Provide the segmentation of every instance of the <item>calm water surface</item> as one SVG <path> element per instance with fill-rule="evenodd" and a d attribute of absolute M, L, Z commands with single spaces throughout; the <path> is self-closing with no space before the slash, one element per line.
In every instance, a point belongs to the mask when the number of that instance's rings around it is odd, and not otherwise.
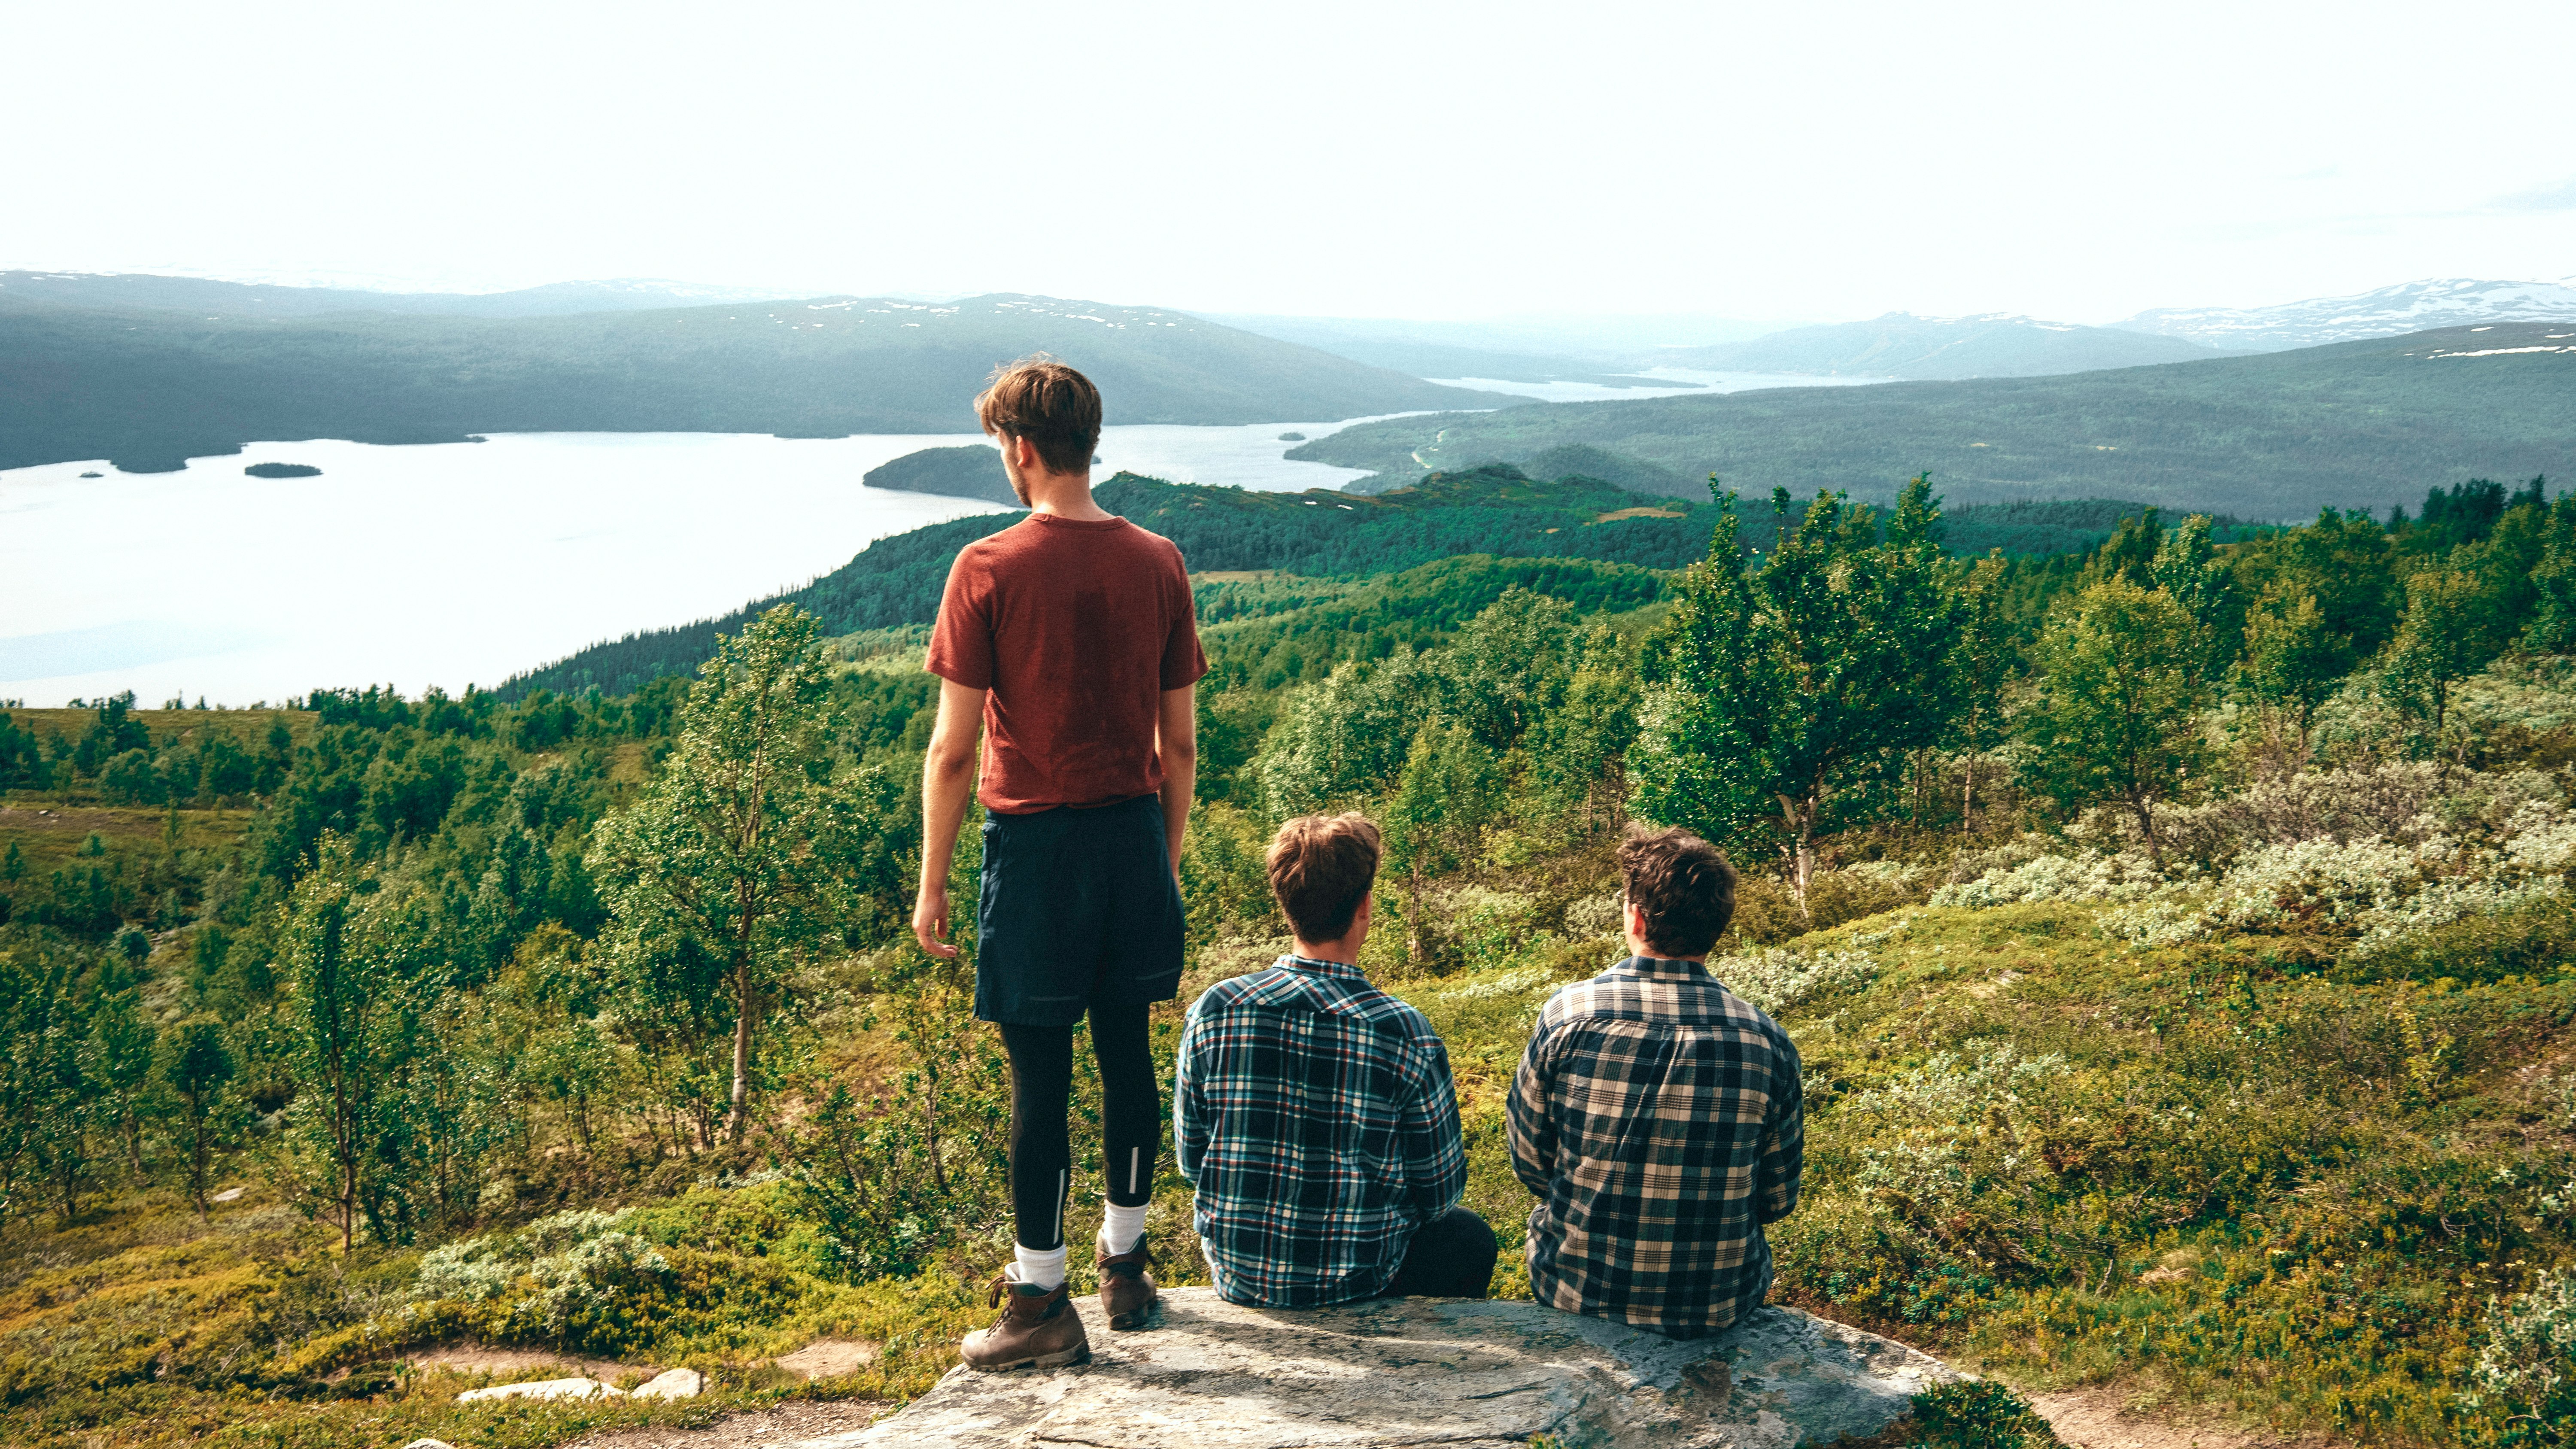
<path fill-rule="evenodd" d="M 480 444 L 385 446 L 335 441 L 254 444 L 237 456 L 197 459 L 177 474 L 127 475 L 94 461 L 0 471 L 0 697 L 43 707 L 133 689 L 148 707 L 174 697 L 245 706 L 331 686 L 391 683 L 406 693 L 495 682 L 603 639 L 719 614 L 841 566 L 871 541 L 997 505 L 860 487 L 865 471 L 918 448 L 980 441 L 972 435 L 873 435 L 813 441 L 744 434 L 499 434 Z M 1105 430 L 1099 469 L 1266 490 L 1338 487 L 1361 471 L 1284 459 L 1282 432 L 1320 438 L 1360 420 L 1215 427 L 1128 425 Z M 1854 381 L 1657 370 L 1670 389 L 1612 389 L 1583 384 L 1474 384 L 1566 401 Z M 242 472 L 258 461 L 319 466 L 321 477 L 263 481 Z"/>
<path fill-rule="evenodd" d="M 254 444 L 238 456 L 196 459 L 180 473 L 125 475 L 97 461 L 0 471 L 0 697 L 43 707 L 133 688 L 146 706 L 176 697 L 242 705 L 327 687 L 389 681 L 405 691 L 491 683 L 604 638 L 713 615 L 841 566 L 870 541 L 997 506 L 859 486 L 866 470 L 918 448 L 979 441 L 971 435 L 875 435 L 817 441 L 734 434 L 523 434 L 472 444 L 384 446 L 332 441 Z M 1103 467 L 1268 490 L 1339 486 L 1358 471 L 1282 459 L 1281 431 L 1323 436 L 1348 423 L 1286 423 L 1239 427 L 1111 427 L 1102 441 Z M 321 477 L 263 481 L 242 470 L 263 460 L 312 464 Z"/>

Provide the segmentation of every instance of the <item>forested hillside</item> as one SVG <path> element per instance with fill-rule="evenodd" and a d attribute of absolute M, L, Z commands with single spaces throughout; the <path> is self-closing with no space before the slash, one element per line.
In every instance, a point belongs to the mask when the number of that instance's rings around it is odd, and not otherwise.
<path fill-rule="evenodd" d="M 1633 457 L 1692 481 L 1673 490 L 1688 497 L 1710 472 L 1752 497 L 1782 486 L 1802 498 L 1832 488 L 1884 503 L 1898 480 L 1927 470 L 1954 504 L 2102 496 L 2273 521 L 2309 517 L 2320 507 L 2383 509 L 2410 502 L 2433 481 L 2567 474 L 2576 467 L 2576 325 L 2523 323 L 2423 333 L 2286 352 L 2040 378 L 1993 378 L 1525 407 L 1364 423 L 1301 445 L 1288 455 L 1400 477 L 1494 461 L 1523 462 L 1551 448 L 1580 443 Z"/>
<path fill-rule="evenodd" d="M 2576 1419 L 2576 504 L 2532 485 L 2443 487 L 2388 520 L 2334 512 L 2228 543 L 2205 519 L 2119 521 L 2099 547 L 2072 556 L 1955 558 L 1927 487 L 1889 509 L 1736 500 L 1666 520 L 1599 520 L 1600 484 L 1434 478 L 1412 508 L 1137 481 L 1102 490 L 1159 529 L 1353 566 L 1203 575 L 1200 798 L 1181 865 L 1191 944 L 1181 1002 L 1157 1009 L 1164 1072 L 1182 1009 L 1213 981 L 1266 964 L 1282 945 L 1259 848 L 1283 816 L 1364 808 L 1386 828 L 1388 864 L 1363 967 L 1427 1015 L 1448 1045 L 1468 1134 L 1469 1203 L 1498 1228 L 1497 1294 L 1527 1292 L 1516 1249 L 1530 1200 L 1505 1159 L 1501 1100 L 1537 1007 L 1618 955 L 1614 833 L 1631 817 L 1687 824 L 1721 840 L 1742 869 L 1738 913 L 1710 968 L 1779 1017 L 1807 1067 L 1805 1200 L 1773 1233 L 1780 1297 L 1925 1344 L 2028 1388 L 2088 1384 L 2140 1409 L 2376 1444 L 2561 1446 Z M 130 698 L 0 718 L 0 1440 L 34 1449 L 177 1445 L 228 1434 L 289 1449 L 449 1442 L 538 1446 L 788 1397 L 905 1397 L 952 1364 L 1008 1253 L 999 1045 L 969 1014 L 970 968 L 929 961 L 910 943 L 909 888 L 932 711 L 916 630 L 850 633 L 782 603 L 725 636 L 694 671 L 623 693 L 319 691 L 276 713 L 135 709 Z M 550 1356 L 704 1369 L 708 1399 L 494 1408 L 453 1402 L 486 1377 L 420 1354 L 466 1340 L 527 1350 L 508 1376 L 548 1377 Z M 1579 556 L 1414 558 L 1481 510 L 1503 543 L 1652 521 L 1699 534 L 1678 567 Z M 1169 1283 L 1203 1283 L 1185 1182 L 1161 1162 L 1149 1225 Z M 770 1364 L 822 1337 L 870 1346 L 811 1383 Z M 1093 1226 L 1097 1144 L 1077 1133 L 1074 1241 Z"/>
<path fill-rule="evenodd" d="M 1568 446 L 1536 460 L 1566 469 L 1540 482 L 1508 464 L 1422 476 L 1379 494 L 1357 497 L 1317 490 L 1285 495 L 1116 475 L 1096 491 L 1102 506 L 1176 541 L 1194 574 L 1273 571 L 1313 578 L 1372 576 L 1466 554 L 1598 560 L 1661 569 L 1679 567 L 1704 551 L 1712 516 L 1704 502 L 1638 495 L 1632 480 L 1655 471 L 1597 449 Z M 799 590 L 749 604 L 732 615 L 610 640 L 504 682 L 498 695 L 512 700 L 531 690 L 629 692 L 652 678 L 694 670 L 718 634 L 737 630 L 768 607 L 784 602 L 814 612 L 831 635 L 929 625 L 956 552 L 966 543 L 1017 523 L 1016 514 L 980 516 L 934 525 L 873 543 L 842 567 Z M 2110 500 L 2054 500 L 1958 510 L 1942 521 L 1942 543 L 1953 554 L 2059 555 L 2087 550 L 2107 538 L 2121 519 L 2150 511 L 2140 504 Z M 2225 542 L 2249 534 L 2255 527 L 2222 515 L 2214 525 Z M 1753 528 L 1776 533 L 1786 520 L 1766 514 Z"/>
<path fill-rule="evenodd" d="M 1660 568 L 1678 567 L 1706 547 L 1706 506 L 1638 496 L 1582 476 L 1537 483 L 1511 467 L 1423 479 L 1420 486 L 1382 497 L 1353 497 L 1320 490 L 1288 495 L 1116 475 L 1095 490 L 1100 505 L 1174 540 L 1194 573 L 1272 570 L 1315 577 L 1385 573 L 1466 553 L 1592 559 Z M 848 564 L 800 590 L 749 604 L 733 615 L 604 643 L 504 683 L 505 698 L 539 687 L 565 692 L 596 686 L 616 694 L 660 675 L 690 671 L 719 632 L 731 632 L 778 602 L 813 611 L 833 635 L 930 623 L 951 563 L 962 545 L 1020 521 L 1017 513 L 957 519 L 873 543 Z"/>
<path fill-rule="evenodd" d="M 862 486 L 972 498 L 1017 505 L 1020 501 L 1010 485 L 997 448 L 983 443 L 925 449 L 901 456 L 866 472 Z"/>
<path fill-rule="evenodd" d="M 133 472 L 178 469 L 188 457 L 232 452 L 248 441 L 331 437 L 378 443 L 451 442 L 478 433 L 536 431 L 710 431 L 834 437 L 855 433 L 971 433 L 971 401 L 996 363 L 1043 349 L 1084 369 L 1104 390 L 1110 423 L 1249 423 L 1285 418 L 1331 419 L 1412 409 L 1503 406 L 1517 399 L 1450 388 L 1159 309 L 996 294 L 939 306 L 851 297 L 516 318 L 344 314 L 280 317 L 53 305 L 21 288 L 0 290 L 0 468 L 101 457 Z"/>

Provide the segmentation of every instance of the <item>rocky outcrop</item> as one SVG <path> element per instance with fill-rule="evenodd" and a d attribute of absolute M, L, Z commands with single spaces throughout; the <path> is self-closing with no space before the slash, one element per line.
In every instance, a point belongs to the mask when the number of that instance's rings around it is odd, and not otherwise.
<path fill-rule="evenodd" d="M 623 1396 L 623 1390 L 589 1377 L 571 1377 L 548 1380 L 503 1384 L 460 1392 L 456 1401 L 460 1403 L 488 1402 L 516 1398 L 544 1400 Z"/>
<path fill-rule="evenodd" d="M 631 1397 L 641 1400 L 662 1399 L 676 1400 L 696 1397 L 704 1391 L 704 1377 L 698 1370 L 676 1368 L 664 1372 L 633 1390 Z"/>
<path fill-rule="evenodd" d="M 905 1410 L 867 1429 L 809 1443 L 930 1449 L 1073 1445 L 1104 1449 L 1412 1449 L 1506 1449 L 1543 1434 L 1565 1449 L 1639 1443 L 1687 1449 L 1788 1449 L 1876 1433 L 1905 1412 L 1912 1394 L 1959 1375 L 1936 1360 L 1892 1341 L 1785 1308 L 1767 1307 L 1724 1336 L 1685 1343 L 1523 1302 L 1392 1299 L 1311 1312 L 1262 1311 L 1226 1304 L 1207 1289 L 1167 1290 L 1153 1328 L 1114 1335 L 1089 1311 L 1094 1359 L 1087 1367 L 983 1376 L 960 1367 Z"/>

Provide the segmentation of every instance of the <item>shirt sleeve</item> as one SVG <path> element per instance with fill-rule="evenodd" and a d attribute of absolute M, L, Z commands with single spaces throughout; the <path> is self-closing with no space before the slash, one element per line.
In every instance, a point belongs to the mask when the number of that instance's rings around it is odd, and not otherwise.
<path fill-rule="evenodd" d="M 1462 1129 L 1445 1047 L 1436 1037 L 1429 1041 L 1420 1087 L 1407 1107 L 1401 1126 L 1409 1194 L 1420 1221 L 1428 1221 L 1448 1211 L 1462 1198 L 1468 1175 Z"/>
<path fill-rule="evenodd" d="M 1177 596 L 1170 610 L 1174 621 L 1165 641 L 1160 667 L 1161 689 L 1166 691 L 1178 689 L 1196 682 L 1209 671 L 1196 628 L 1194 595 L 1181 557 L 1176 548 L 1173 553 L 1171 587 Z"/>
<path fill-rule="evenodd" d="M 1195 1002 L 1187 1015 L 1176 1053 L 1173 1093 L 1174 1141 L 1177 1168 L 1184 1178 L 1195 1185 L 1210 1141 L 1211 1129 L 1199 1090 L 1197 1056 L 1202 1035 L 1202 1019 Z"/>
<path fill-rule="evenodd" d="M 994 653 L 990 612 L 990 573 L 972 560 L 972 545 L 959 551 L 948 576 L 925 663 L 927 671 L 968 689 L 988 690 L 993 687 Z"/>
<path fill-rule="evenodd" d="M 1778 1046 L 1785 1061 L 1784 1084 L 1775 1085 L 1758 1165 L 1756 1215 L 1758 1224 L 1768 1225 L 1788 1216 L 1796 1207 L 1799 1196 L 1803 1154 L 1803 1097 L 1802 1064 L 1796 1051 L 1783 1032 Z"/>
<path fill-rule="evenodd" d="M 1551 1036 L 1544 1022 L 1533 1035 L 1516 1072 L 1507 1104 L 1507 1134 L 1514 1172 L 1522 1183 L 1544 1200 L 1552 1190 L 1556 1143 L 1547 1099 L 1550 1074 L 1546 1054 Z"/>

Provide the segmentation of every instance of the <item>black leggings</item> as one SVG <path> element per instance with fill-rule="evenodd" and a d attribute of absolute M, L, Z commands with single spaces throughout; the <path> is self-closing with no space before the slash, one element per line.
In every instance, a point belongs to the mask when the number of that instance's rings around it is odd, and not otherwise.
<path fill-rule="evenodd" d="M 1000 1025 L 1011 1067 L 1012 1099 L 1009 1153 L 1017 1242 L 1022 1246 L 1044 1252 L 1061 1247 L 1071 1160 L 1067 1115 L 1072 1082 L 1072 1027 Z M 1109 1202 L 1134 1207 L 1149 1201 L 1161 1144 L 1162 1107 L 1150 1047 L 1148 1004 L 1093 1006 L 1090 1029 L 1104 1096 L 1103 1125 L 1104 1169 Z"/>

